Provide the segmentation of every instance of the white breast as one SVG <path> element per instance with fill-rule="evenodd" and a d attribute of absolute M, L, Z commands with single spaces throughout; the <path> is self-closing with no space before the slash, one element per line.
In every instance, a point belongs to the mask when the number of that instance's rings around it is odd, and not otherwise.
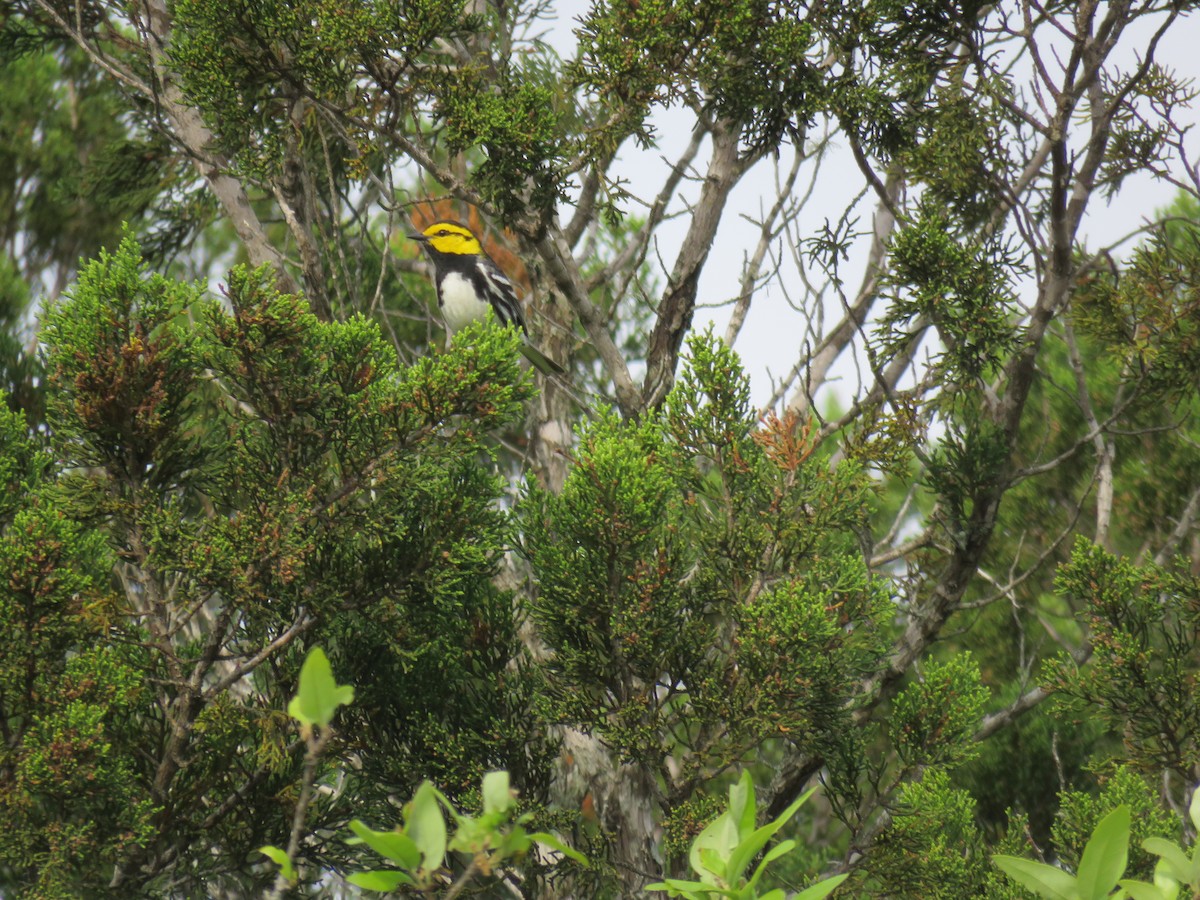
<path fill-rule="evenodd" d="M 456 332 L 471 322 L 485 317 L 488 304 L 479 300 L 469 279 L 456 272 L 449 272 L 441 282 L 441 313 L 445 326 L 450 333 Z"/>

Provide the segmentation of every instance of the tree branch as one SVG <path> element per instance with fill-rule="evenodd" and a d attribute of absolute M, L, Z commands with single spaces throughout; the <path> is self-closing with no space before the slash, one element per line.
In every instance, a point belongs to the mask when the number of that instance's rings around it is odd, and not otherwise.
<path fill-rule="evenodd" d="M 556 224 L 551 224 L 534 244 L 554 283 L 575 312 L 614 383 L 619 407 L 625 416 L 638 416 L 644 408 L 623 355 L 607 331 L 605 317 L 586 295 L 582 277 L 565 236 Z"/>
<path fill-rule="evenodd" d="M 270 265 L 274 271 L 280 290 L 298 294 L 298 286 L 287 269 L 283 257 L 270 241 L 241 181 L 231 175 L 229 163 L 214 150 L 215 136 L 205 124 L 199 111 L 187 101 L 173 79 L 166 62 L 166 50 L 170 43 L 172 19 L 164 0 L 146 0 L 144 7 L 147 14 L 145 37 L 158 87 L 147 95 L 160 106 L 174 126 L 173 138 L 187 149 L 197 170 L 217 198 L 245 249 L 250 263 L 255 266 Z"/>
<path fill-rule="evenodd" d="M 661 403 L 672 386 L 682 340 L 691 323 L 695 307 L 699 276 L 712 248 L 729 193 L 752 161 L 739 155 L 741 128 L 734 122 L 718 121 L 712 129 L 713 146 L 712 155 L 699 200 L 694 210 L 689 230 L 678 255 L 664 295 L 660 301 L 655 325 L 650 336 L 647 355 L 647 372 L 642 391 L 642 402 L 645 408 L 652 408 Z"/>

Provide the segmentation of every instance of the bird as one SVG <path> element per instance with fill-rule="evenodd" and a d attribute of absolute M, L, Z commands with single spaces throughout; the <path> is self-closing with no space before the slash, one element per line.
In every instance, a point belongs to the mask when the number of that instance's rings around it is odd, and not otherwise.
<path fill-rule="evenodd" d="M 447 219 L 435 222 L 418 233 L 411 233 L 407 237 L 421 245 L 433 264 L 433 279 L 442 319 L 450 335 L 472 322 L 485 318 L 489 305 L 500 325 L 518 328 L 522 336 L 520 350 L 533 366 L 547 376 L 563 374 L 565 370 L 530 343 L 523 313 L 512 282 L 486 253 L 475 234 L 459 222 Z"/>

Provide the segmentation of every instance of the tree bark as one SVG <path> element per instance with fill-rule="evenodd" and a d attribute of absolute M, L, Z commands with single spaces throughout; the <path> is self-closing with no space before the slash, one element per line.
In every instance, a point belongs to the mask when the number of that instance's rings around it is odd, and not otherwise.
<path fill-rule="evenodd" d="M 656 323 L 650 337 L 647 354 L 647 372 L 642 391 L 643 406 L 652 409 L 664 400 L 673 385 L 682 340 L 690 326 L 695 309 L 699 277 L 713 245 L 729 194 L 751 161 L 739 156 L 739 146 L 742 130 L 736 122 L 718 121 L 712 131 L 712 155 L 691 223 L 660 304 Z"/>

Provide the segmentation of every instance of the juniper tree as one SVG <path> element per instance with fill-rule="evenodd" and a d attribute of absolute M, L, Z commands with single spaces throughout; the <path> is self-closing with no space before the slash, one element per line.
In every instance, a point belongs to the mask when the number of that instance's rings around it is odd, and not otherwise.
<path fill-rule="evenodd" d="M 410 791 L 424 771 L 454 794 L 474 785 L 486 765 L 510 767 L 533 799 L 544 789 L 545 760 L 527 714 L 530 684 L 520 667 L 510 598 L 491 583 L 507 526 L 495 503 L 502 485 L 488 465 L 484 435 L 515 414 L 529 387 L 511 360 L 512 340 L 496 334 L 402 370 L 376 326 L 361 318 L 321 324 L 299 297 L 278 293 L 263 270 L 234 269 L 222 304 L 196 286 L 149 272 L 132 237 L 83 268 L 77 283 L 44 320 L 49 432 L 44 448 L 11 416 L 6 418 L 3 615 L 5 619 L 3 797 L 10 827 L 0 845 L 7 881 L 46 894 L 111 887 L 126 892 L 248 891 L 268 877 L 255 850 L 263 838 L 287 832 L 280 810 L 298 771 L 297 741 L 282 712 L 306 648 L 316 641 L 360 686 L 355 719 L 344 725 L 333 760 L 355 759 L 310 815 L 318 831 L 387 806 L 389 793 Z"/>
<path fill-rule="evenodd" d="M 303 643 L 320 634 L 359 692 L 361 745 L 329 762 L 360 782 L 367 805 L 427 775 L 466 789 L 482 765 L 509 765 L 532 802 L 612 869 L 581 875 L 628 891 L 657 878 L 740 765 L 754 768 L 768 815 L 779 815 L 816 778 L 828 803 L 809 861 L 858 873 L 848 888 L 885 893 L 985 878 L 961 857 L 1025 820 L 1036 841 L 1067 845 L 1087 829 L 1052 829 L 1058 789 L 1094 790 L 1120 760 L 1162 785 L 1165 804 L 1187 808 L 1179 762 L 1137 736 L 1158 694 L 1125 691 L 1127 658 L 1104 655 L 1131 614 L 1143 617 L 1142 652 L 1178 661 L 1153 679 L 1166 696 L 1195 669 L 1185 610 L 1150 622 L 1150 587 L 1186 599 L 1200 501 L 1194 482 L 1195 150 L 1186 125 L 1191 89 L 1160 57 L 1165 42 L 1191 24 L 1188 4 L 853 4 L 596 2 L 545 40 L 553 12 L 543 3 L 81 3 L 17 0 L 0 39 L 8 60 L 75 46 L 136 128 L 207 215 L 169 217 L 163 202 L 135 228 L 178 223 L 170 246 L 145 240 L 162 272 L 197 235 L 191 271 L 209 272 L 223 232 L 258 274 L 226 275 L 232 308 L 275 313 L 201 312 L 200 289 L 138 276 L 158 293 L 114 319 L 49 313 L 43 335 L 56 401 L 49 451 L 21 441 L 5 541 L 54 533 L 64 576 L 43 668 L 57 684 L 95 633 L 144 681 L 99 697 L 134 722 L 197 723 L 180 742 L 221 734 L 263 773 L 244 797 L 222 782 L 227 835 L 190 807 L 209 775 L 158 753 L 144 821 L 112 822 L 96 867 L 165 891 L 189 854 L 154 826 L 171 811 L 194 813 L 190 832 L 224 842 L 195 883 L 243 877 L 250 832 L 268 827 L 262 799 L 294 783 L 296 753 L 277 719 Z M 477 336 L 489 382 L 461 378 L 462 341 L 444 357 L 419 259 L 392 236 L 431 208 L 477 222 L 527 289 L 536 338 L 571 365 L 572 387 L 524 385 L 494 337 Z M 723 342 L 755 357 L 743 336 L 759 317 L 795 341 L 768 398 L 751 403 L 735 359 L 712 338 L 685 347 L 699 311 L 724 302 Z M 1087 239 L 1095 207 L 1154 176 L 1185 195 L 1110 247 Z M 375 576 L 342 554 L 379 552 L 413 540 L 404 575 Z M 1046 713 L 1055 689 L 1102 710 L 1109 729 Z M 806 201 L 829 182 L 839 147 L 854 163 L 840 203 Z M 454 727 L 408 698 L 449 696 L 470 686 Z M 489 454 L 509 480 L 536 483 L 519 504 L 498 503 Z M 622 166 L 654 167 L 670 151 L 658 185 L 635 197 Z M 319 871 L 345 859 L 319 828 L 305 851 Z M 370 460 L 406 427 L 404 472 Z M 13 880 L 40 878 L 39 846 L 14 857 Z M 932 809 L 955 823 L 961 847 L 919 825 Z M 769 182 L 756 213 L 738 218 L 737 192 Z M 196 685 L 166 664 L 201 664 L 225 636 Z M 512 599 L 491 585 L 502 549 L 518 549 L 503 565 Z M 679 143 L 656 131 L 667 111 L 685 121 Z M 379 397 L 428 407 L 415 425 Z M 415 677 L 433 693 L 371 691 Z M 424 666 L 482 666 L 441 682 Z M 66 391 L 117 392 L 73 407 Z M 34 732 L 17 714 L 9 753 Z M 547 795 L 545 757 L 556 751 L 558 780 Z M 1173 708 L 1154 720 L 1185 736 Z M 82 277 L 64 311 L 92 290 Z M 740 265 L 733 289 L 713 277 Z"/>

